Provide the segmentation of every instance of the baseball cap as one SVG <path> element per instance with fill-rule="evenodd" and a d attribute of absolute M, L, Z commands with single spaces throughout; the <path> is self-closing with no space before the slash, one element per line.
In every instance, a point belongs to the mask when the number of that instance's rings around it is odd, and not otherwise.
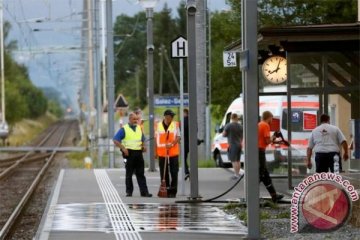
<path fill-rule="evenodd" d="M 169 115 L 173 117 L 175 114 L 171 109 L 167 109 L 164 113 L 164 116 Z"/>

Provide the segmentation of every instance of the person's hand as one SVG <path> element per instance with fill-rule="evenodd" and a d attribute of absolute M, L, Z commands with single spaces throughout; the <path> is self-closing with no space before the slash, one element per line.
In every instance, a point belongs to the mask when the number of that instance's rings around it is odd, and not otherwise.
<path fill-rule="evenodd" d="M 124 156 L 128 156 L 129 155 L 128 150 L 129 149 L 124 148 L 122 151 Z"/>
<path fill-rule="evenodd" d="M 347 161 L 349 159 L 348 152 L 344 152 L 343 157 L 344 160 Z"/>
<path fill-rule="evenodd" d="M 169 149 L 173 147 L 173 144 L 169 143 L 166 144 L 166 149 Z"/>
<path fill-rule="evenodd" d="M 146 146 L 143 146 L 142 148 L 142 152 L 146 152 L 147 150 Z"/>
<path fill-rule="evenodd" d="M 312 168 L 312 164 L 311 159 L 308 159 L 307 162 L 307 168 L 310 169 Z"/>

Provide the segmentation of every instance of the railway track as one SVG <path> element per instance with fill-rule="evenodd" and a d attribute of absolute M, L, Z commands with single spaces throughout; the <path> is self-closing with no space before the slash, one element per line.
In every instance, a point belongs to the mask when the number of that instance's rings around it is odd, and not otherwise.
<path fill-rule="evenodd" d="M 0 167 L 2 170 L 0 173 L 0 232 L 0 240 L 5 239 L 31 239 L 26 232 L 23 237 L 21 233 L 17 233 L 17 237 L 11 238 L 18 229 L 14 226 L 21 222 L 22 215 L 26 206 L 28 206 L 32 196 L 38 188 L 39 184 L 57 159 L 59 154 L 56 150 L 57 147 L 68 146 L 73 144 L 73 136 L 74 132 L 78 132 L 76 129 L 78 125 L 77 121 L 63 121 L 58 123 L 47 129 L 42 138 L 35 146 L 39 146 L 54 147 L 54 151 L 50 153 L 39 153 L 32 151 L 22 154 L 17 154 L 16 156 L 0 160 Z M 35 218 L 40 219 L 42 213 L 39 213 Z"/>

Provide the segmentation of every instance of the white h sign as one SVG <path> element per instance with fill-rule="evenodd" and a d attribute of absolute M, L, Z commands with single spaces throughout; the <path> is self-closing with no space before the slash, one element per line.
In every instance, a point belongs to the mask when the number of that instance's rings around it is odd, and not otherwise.
<path fill-rule="evenodd" d="M 184 37 L 180 36 L 179 37 L 171 42 L 171 54 L 172 58 L 184 58 L 188 57 L 188 45 L 187 41 Z"/>

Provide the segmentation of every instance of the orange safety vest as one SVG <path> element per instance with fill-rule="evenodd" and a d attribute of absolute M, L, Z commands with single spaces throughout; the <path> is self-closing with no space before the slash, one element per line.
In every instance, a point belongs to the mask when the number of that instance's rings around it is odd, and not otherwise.
<path fill-rule="evenodd" d="M 177 142 L 174 146 L 167 150 L 166 148 L 166 144 L 174 142 L 174 141 L 179 133 L 178 132 L 179 126 L 178 122 L 176 122 L 172 121 L 166 132 L 163 126 L 163 122 L 162 121 L 157 124 L 156 134 L 157 154 L 159 157 L 163 157 L 170 156 L 168 157 L 178 156 L 180 151 L 179 150 L 179 145 Z"/>

